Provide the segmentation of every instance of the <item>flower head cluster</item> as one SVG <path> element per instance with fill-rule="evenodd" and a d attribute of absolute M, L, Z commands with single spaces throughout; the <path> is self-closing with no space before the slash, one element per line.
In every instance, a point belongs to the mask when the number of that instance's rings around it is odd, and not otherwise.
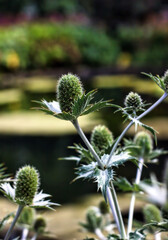
<path fill-rule="evenodd" d="M 13 188 L 9 183 L 5 183 L 0 185 L 1 190 L 7 198 L 8 198 L 19 205 L 25 206 L 29 206 L 35 208 L 48 208 L 52 209 L 50 205 L 60 205 L 51 202 L 45 198 L 47 198 L 51 196 L 42 192 L 42 191 L 38 193 L 39 179 L 39 175 L 37 170 L 33 167 L 29 166 L 25 166 L 25 167 L 20 168 L 16 175 L 15 183 Z"/>
<path fill-rule="evenodd" d="M 40 101 L 42 102 L 36 101 L 35 102 L 41 105 L 40 110 L 41 110 L 60 119 L 65 120 L 72 121 L 76 120 L 79 116 L 82 116 L 101 109 L 101 108 L 113 106 L 108 101 L 104 101 L 100 100 L 99 102 L 91 103 L 91 101 L 93 98 L 96 91 L 90 91 L 89 93 L 85 94 L 80 80 L 77 76 L 70 73 L 64 75 L 59 79 L 57 87 L 57 101 L 54 101 L 48 102 L 45 100 Z"/>

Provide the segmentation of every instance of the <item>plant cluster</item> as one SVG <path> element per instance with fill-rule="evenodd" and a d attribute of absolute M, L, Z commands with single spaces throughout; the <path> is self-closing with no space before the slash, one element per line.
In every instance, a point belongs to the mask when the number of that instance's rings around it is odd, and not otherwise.
<path fill-rule="evenodd" d="M 161 186 L 155 176 L 151 174 L 151 179 L 149 182 L 141 181 L 142 170 L 147 164 L 156 163 L 160 155 L 168 153 L 160 149 L 155 149 L 151 134 L 157 143 L 156 131 L 150 126 L 144 124 L 141 119 L 149 113 L 163 101 L 168 96 L 167 85 L 167 71 L 163 77 L 155 76 L 151 74 L 147 74 L 164 92 L 162 96 L 153 104 L 149 108 L 147 103 L 144 102 L 139 94 L 131 92 L 127 95 L 124 102 L 124 106 L 119 106 L 107 101 L 100 100 L 98 103 L 93 101 L 95 90 L 86 94 L 79 78 L 72 74 L 63 75 L 59 80 L 57 90 L 57 101 L 47 102 L 45 99 L 40 102 L 36 101 L 40 105 L 39 109 L 50 115 L 63 120 L 70 121 L 76 129 L 79 135 L 85 144 L 87 148 L 79 144 L 75 144 L 71 148 L 75 149 L 78 155 L 64 158 L 64 160 L 72 160 L 77 162 L 76 172 L 77 176 L 74 180 L 81 179 L 81 178 L 91 180 L 95 182 L 100 190 L 108 207 L 101 204 L 99 208 L 95 207 L 89 208 L 86 214 L 86 223 L 81 223 L 82 227 L 89 232 L 95 233 L 99 239 L 104 240 L 124 239 L 135 240 L 139 240 L 146 239 L 148 233 L 153 233 L 156 239 L 161 239 L 161 232 L 168 232 L 167 205 L 168 199 L 167 191 L 168 183 L 166 179 Z M 90 142 L 89 141 L 80 127 L 78 120 L 79 117 L 99 110 L 105 107 L 112 107 L 117 109 L 129 123 L 118 138 L 114 138 L 112 133 L 105 125 L 99 125 L 94 128 L 91 135 Z M 147 200 L 153 202 L 145 206 L 144 211 L 144 215 L 145 223 L 136 229 L 133 226 L 133 219 L 136 196 L 140 192 L 145 192 Z M 115 189 L 115 186 L 125 192 L 132 192 L 128 220 L 128 229 L 126 230 Z M 134 183 L 130 183 L 126 178 L 116 176 L 115 168 L 125 164 L 130 161 L 137 166 L 137 170 Z M 122 146 L 120 143 L 128 130 L 133 125 L 135 125 L 135 132 L 140 125 L 145 131 L 137 132 L 133 140 L 125 139 Z M 109 217 L 108 208 L 110 207 L 114 220 L 114 225 Z M 112 230 L 117 227 L 117 231 Z"/>

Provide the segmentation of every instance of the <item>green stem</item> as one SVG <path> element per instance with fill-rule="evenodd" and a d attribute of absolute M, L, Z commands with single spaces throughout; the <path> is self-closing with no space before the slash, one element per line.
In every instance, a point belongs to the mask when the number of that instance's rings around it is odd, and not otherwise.
<path fill-rule="evenodd" d="M 117 225 L 118 230 L 123 238 L 124 240 L 126 237 L 126 236 L 123 222 L 117 199 L 117 198 L 113 184 L 112 191 L 113 195 L 112 197 L 111 192 L 108 187 L 107 190 L 107 196 L 110 206 L 113 216 Z M 95 159 L 98 163 L 102 170 L 104 170 L 104 166 L 101 161 L 99 157 L 86 137 L 79 125 L 78 121 L 77 120 L 73 122 L 72 122 L 78 133 L 90 151 L 94 157 Z M 114 196 L 114 200 L 113 198 Z M 117 211 L 116 209 L 117 207 Z"/>
<path fill-rule="evenodd" d="M 78 133 L 86 145 L 88 149 L 89 149 L 93 156 L 95 158 L 99 165 L 102 170 L 104 170 L 104 166 L 101 161 L 99 157 L 88 140 L 80 127 L 78 121 L 76 120 L 72 122 Z"/>
<path fill-rule="evenodd" d="M 117 197 L 112 181 L 110 183 L 110 187 L 113 200 L 115 208 L 115 209 L 119 223 L 120 227 L 120 231 L 122 232 L 120 232 L 122 239 L 126 239 L 127 238 L 126 235 L 124 224 L 120 209 L 119 204 L 117 198 Z"/>
<path fill-rule="evenodd" d="M 17 212 L 13 221 L 10 227 L 7 232 L 5 237 L 4 240 L 8 240 L 16 223 L 18 218 L 20 215 L 24 207 L 25 206 L 19 205 Z"/>
<path fill-rule="evenodd" d="M 134 123 L 134 121 L 131 121 L 128 125 L 123 131 L 120 136 L 119 136 L 112 149 L 108 160 L 107 163 L 107 167 L 109 163 L 118 145 L 126 133 L 129 129 Z M 165 92 L 156 102 L 143 113 L 136 118 L 136 120 L 139 120 L 145 116 L 150 112 L 164 100 L 168 95 L 168 93 Z"/>

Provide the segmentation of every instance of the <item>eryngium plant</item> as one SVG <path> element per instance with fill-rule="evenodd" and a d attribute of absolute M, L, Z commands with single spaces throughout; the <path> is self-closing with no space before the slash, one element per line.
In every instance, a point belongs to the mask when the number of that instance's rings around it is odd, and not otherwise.
<path fill-rule="evenodd" d="M 77 144 L 73 147 L 79 155 L 70 157 L 63 159 L 70 160 L 75 160 L 79 164 L 76 172 L 77 176 L 76 179 L 82 178 L 92 180 L 97 183 L 98 189 L 100 189 L 106 202 L 108 203 L 111 209 L 118 231 L 118 235 L 112 234 L 105 237 L 102 232 L 96 235 L 101 239 L 106 239 L 111 240 L 115 239 L 119 240 L 128 239 L 134 240 L 139 239 L 145 239 L 146 235 L 145 229 L 149 226 L 143 227 L 134 231 L 132 229 L 133 216 L 135 200 L 135 193 L 142 189 L 139 185 L 141 178 L 142 171 L 144 163 L 153 162 L 160 154 L 166 153 L 161 150 L 154 150 L 152 141 L 150 136 L 145 132 L 137 134 L 133 141 L 129 140 L 125 140 L 125 146 L 119 145 L 126 133 L 132 125 L 135 125 L 135 131 L 140 126 L 154 136 L 155 144 L 157 141 L 156 132 L 152 127 L 141 122 L 141 119 L 148 114 L 164 100 L 168 96 L 167 87 L 167 72 L 162 78 L 158 76 L 155 77 L 150 74 L 145 74 L 148 76 L 164 91 L 163 95 L 153 104 L 149 107 L 150 104 L 144 102 L 138 93 L 131 92 L 125 97 L 124 106 L 120 106 L 112 104 L 107 101 L 92 102 L 95 92 L 94 90 L 86 94 L 78 77 L 72 74 L 63 75 L 59 80 L 57 90 L 57 101 L 48 102 L 44 100 L 37 102 L 40 106 L 41 110 L 58 118 L 71 121 L 87 148 Z M 93 130 L 91 138 L 91 144 L 87 139 L 78 122 L 79 117 L 101 109 L 104 107 L 115 107 L 125 117 L 125 121 L 130 121 L 126 128 L 123 131 L 114 141 L 111 132 L 106 127 L 98 126 Z M 118 181 L 115 172 L 115 168 L 127 163 L 127 161 L 131 161 L 137 165 L 137 170 L 135 182 L 131 185 L 126 179 L 119 179 L 119 183 L 120 189 L 130 189 L 133 193 L 131 199 L 127 234 L 124 224 L 116 193 L 113 183 Z M 101 229 L 101 221 L 97 220 L 97 213 L 92 211 L 88 213 L 87 223 L 84 227 L 93 232 L 96 232 L 96 229 Z M 162 228 L 162 232 L 166 229 L 165 224 L 167 223 L 165 220 L 161 223 L 156 222 L 148 224 L 155 224 L 156 229 Z"/>
<path fill-rule="evenodd" d="M 13 188 L 9 183 L 5 183 L 0 186 L 1 190 L 7 198 L 11 200 L 18 205 L 18 209 L 14 219 L 6 235 L 4 240 L 8 240 L 14 227 L 16 222 L 22 211 L 25 206 L 28 206 L 34 208 L 45 208 L 52 209 L 51 206 L 58 205 L 58 204 L 53 203 L 46 199 L 47 198 L 51 196 L 42 192 L 42 191 L 38 193 L 39 181 L 39 174 L 37 170 L 33 167 L 28 165 L 19 169 L 16 175 Z"/>

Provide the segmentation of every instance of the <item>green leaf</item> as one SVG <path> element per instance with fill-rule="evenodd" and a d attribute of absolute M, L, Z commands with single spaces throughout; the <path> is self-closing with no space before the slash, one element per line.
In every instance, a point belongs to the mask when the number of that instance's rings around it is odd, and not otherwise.
<path fill-rule="evenodd" d="M 0 230 L 2 230 L 2 229 L 5 225 L 6 223 L 11 217 L 14 218 L 15 214 L 13 213 L 11 213 L 7 215 L 0 221 Z"/>
<path fill-rule="evenodd" d="M 112 107 L 113 105 L 114 104 L 110 104 L 109 101 L 100 101 L 98 102 L 97 102 L 93 104 L 88 106 L 87 110 L 81 113 L 83 114 L 80 115 L 85 115 L 90 113 L 93 112 L 98 111 L 103 108 L 108 107 Z"/>
<path fill-rule="evenodd" d="M 116 186 L 120 189 L 118 190 L 121 190 L 125 192 L 139 192 L 140 190 L 139 186 L 135 184 L 132 185 L 125 177 L 119 177 L 121 178 L 116 178 L 114 182 L 115 186 Z"/>
<path fill-rule="evenodd" d="M 156 135 L 157 131 L 153 129 L 153 128 L 149 126 L 144 124 L 145 123 L 141 123 L 141 126 L 145 128 L 147 130 L 151 132 L 154 137 L 154 139 L 157 146 L 157 136 Z"/>
<path fill-rule="evenodd" d="M 145 240 L 146 239 L 146 235 L 144 234 L 142 230 L 137 230 L 134 232 L 129 233 L 129 240 Z"/>
<path fill-rule="evenodd" d="M 93 90 L 91 91 L 85 95 L 84 93 L 82 96 L 82 97 L 77 99 L 77 100 L 74 104 L 72 110 L 72 114 L 77 117 L 81 115 L 81 114 L 88 106 L 90 102 L 93 98 L 96 92 L 96 90 Z"/>
<path fill-rule="evenodd" d="M 68 147 L 71 149 L 75 149 L 80 156 L 79 157 L 80 161 L 85 163 L 89 163 L 93 161 L 95 161 L 95 160 L 92 155 L 90 151 L 82 146 L 77 144 L 73 144 L 75 145 L 73 146 Z"/>
<path fill-rule="evenodd" d="M 162 90 L 166 91 L 164 83 L 162 79 L 162 77 L 161 79 L 159 75 L 155 76 L 154 77 L 151 73 L 149 74 L 142 72 L 143 75 L 147 76 L 153 80 Z"/>

